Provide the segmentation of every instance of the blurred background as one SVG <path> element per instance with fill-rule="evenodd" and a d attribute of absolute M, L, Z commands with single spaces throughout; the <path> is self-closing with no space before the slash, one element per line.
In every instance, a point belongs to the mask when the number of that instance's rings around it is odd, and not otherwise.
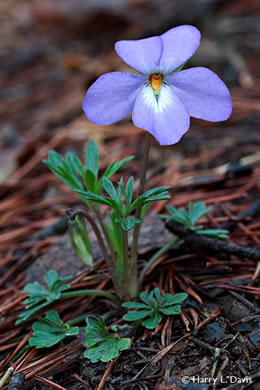
<path fill-rule="evenodd" d="M 44 131 L 53 131 L 58 127 L 66 124 L 82 113 L 81 108 L 82 99 L 89 85 L 102 73 L 115 70 L 124 70 L 124 65 L 113 50 L 114 42 L 121 39 L 137 39 L 159 34 L 174 26 L 182 24 L 192 24 L 199 28 L 202 34 L 201 47 L 186 67 L 197 65 L 209 67 L 218 73 L 233 91 L 236 100 L 240 95 L 235 88 L 246 89 L 246 96 L 256 97 L 257 91 L 256 79 L 259 75 L 260 28 L 259 15 L 260 6 L 257 0 L 113 0 L 3 0 L 0 5 L 0 88 L 1 108 L 0 106 L 1 146 L 8 142 L 17 142 L 20 136 L 33 137 Z"/>

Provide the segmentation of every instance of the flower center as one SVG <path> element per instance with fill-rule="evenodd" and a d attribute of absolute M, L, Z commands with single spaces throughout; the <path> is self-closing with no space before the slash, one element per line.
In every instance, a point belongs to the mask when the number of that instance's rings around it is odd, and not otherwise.
<path fill-rule="evenodd" d="M 149 81 L 150 83 L 153 89 L 153 90 L 158 91 L 160 90 L 162 82 L 163 76 L 163 75 L 159 73 L 155 73 L 151 75 L 150 74 Z"/>

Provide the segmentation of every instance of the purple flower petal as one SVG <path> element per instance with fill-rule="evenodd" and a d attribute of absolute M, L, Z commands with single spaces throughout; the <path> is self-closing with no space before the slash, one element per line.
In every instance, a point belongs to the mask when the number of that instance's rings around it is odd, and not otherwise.
<path fill-rule="evenodd" d="M 90 121 L 99 125 L 106 125 L 114 123 L 124 118 L 132 111 L 139 87 L 145 83 L 146 79 L 142 76 L 138 76 L 127 73 L 114 72 L 112 73 L 105 74 L 98 78 L 94 84 L 89 89 L 83 101 L 83 110 Z"/>
<path fill-rule="evenodd" d="M 189 128 L 190 121 L 188 113 L 185 107 L 171 86 L 163 84 L 160 90 L 160 94 L 157 100 L 150 85 L 147 84 L 140 89 L 135 102 L 133 112 L 133 121 L 136 126 L 145 129 L 153 135 L 161 145 L 169 145 L 177 143 L 183 135 Z"/>
<path fill-rule="evenodd" d="M 138 40 L 132 40 L 118 41 L 115 45 L 115 49 L 120 58 L 126 63 L 143 74 L 148 75 L 154 73 L 158 71 L 158 66 L 159 62 L 162 52 L 163 46 L 160 37 L 156 36 L 154 37 Z"/>
<path fill-rule="evenodd" d="M 232 102 L 229 90 L 224 83 L 215 73 L 204 67 L 196 67 L 198 68 L 193 68 L 179 72 L 167 77 L 167 79 L 173 86 L 175 91 L 181 99 L 189 112 L 190 116 L 214 122 L 221 121 L 228 119 L 232 111 Z"/>
<path fill-rule="evenodd" d="M 200 39 L 201 35 L 199 31 L 196 27 L 188 25 L 183 25 L 171 29 L 165 33 L 159 36 L 163 43 L 163 51 L 160 60 L 159 66 L 161 70 L 164 74 L 168 74 L 172 72 L 185 63 L 195 52 L 198 48 L 200 44 Z"/>

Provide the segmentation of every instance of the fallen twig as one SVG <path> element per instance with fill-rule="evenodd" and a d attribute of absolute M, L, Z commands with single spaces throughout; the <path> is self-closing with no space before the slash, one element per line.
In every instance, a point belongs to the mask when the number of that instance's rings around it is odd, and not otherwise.
<path fill-rule="evenodd" d="M 202 236 L 189 230 L 182 225 L 172 220 L 166 223 L 167 229 L 184 240 L 190 246 L 195 249 L 205 249 L 216 252 L 223 252 L 240 257 L 245 257 L 252 260 L 256 261 L 260 261 L 260 251 L 253 248 L 240 246 L 216 239 L 208 237 Z"/>

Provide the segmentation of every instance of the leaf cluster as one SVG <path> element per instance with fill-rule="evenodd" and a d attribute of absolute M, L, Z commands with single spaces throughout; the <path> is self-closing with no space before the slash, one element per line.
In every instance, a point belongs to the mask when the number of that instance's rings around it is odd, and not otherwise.
<path fill-rule="evenodd" d="M 24 301 L 25 306 L 28 310 L 21 314 L 15 324 L 18 325 L 22 323 L 31 317 L 40 310 L 45 307 L 49 305 L 60 298 L 62 292 L 69 289 L 71 285 L 65 283 L 73 277 L 69 276 L 64 278 L 59 278 L 55 270 L 50 270 L 45 278 L 48 288 L 46 288 L 36 281 L 32 283 L 26 285 L 23 292 L 30 296 L 26 299 Z"/>
<path fill-rule="evenodd" d="M 156 288 L 149 293 L 142 291 L 140 295 L 141 302 L 126 302 L 121 305 L 124 307 L 130 309 L 143 309 L 141 310 L 133 311 L 129 311 L 123 318 L 127 321 L 140 321 L 143 326 L 149 329 L 155 329 L 160 322 L 162 318 L 161 314 L 168 315 L 177 315 L 181 313 L 181 308 L 180 304 L 187 298 L 188 294 L 184 293 L 180 293 L 173 295 L 168 293 L 161 295 L 159 290 L 160 289 Z"/>
<path fill-rule="evenodd" d="M 79 327 L 72 327 L 67 323 L 62 322 L 59 315 L 57 311 L 51 310 L 46 313 L 45 318 L 40 318 L 33 323 L 32 327 L 33 331 L 33 335 L 28 342 L 31 347 L 41 348 L 45 348 L 50 347 L 57 344 L 62 340 L 69 336 L 76 336 L 79 332 Z"/>
<path fill-rule="evenodd" d="M 104 178 L 110 179 L 117 171 L 134 158 L 134 156 L 129 156 L 118 162 L 114 161 L 108 166 L 100 180 L 98 180 L 99 166 L 99 149 L 94 141 L 90 141 L 85 156 L 85 161 L 84 166 L 75 154 L 68 152 L 64 160 L 61 155 L 55 151 L 50 151 L 48 155 L 48 160 L 43 160 L 43 163 L 47 165 L 49 169 L 67 185 L 75 191 L 78 190 L 84 190 L 86 189 L 96 194 L 102 194 Z M 80 196 L 83 201 L 86 201 L 86 197 Z"/>
<path fill-rule="evenodd" d="M 99 362 L 97 361 L 107 362 L 117 357 L 120 352 L 129 348 L 130 348 L 131 342 L 129 338 L 121 338 L 117 332 L 112 333 L 107 330 L 104 322 L 102 318 L 91 315 L 86 318 L 87 325 L 86 330 L 87 335 L 85 345 L 87 349 L 84 354 L 84 357 L 90 359 L 94 363 Z"/>
<path fill-rule="evenodd" d="M 190 202 L 189 203 L 187 212 L 183 207 L 178 209 L 170 205 L 166 206 L 167 209 L 170 213 L 170 215 L 160 215 L 161 218 L 169 220 L 173 220 L 183 225 L 189 229 L 201 235 L 212 237 L 216 238 L 225 239 L 229 238 L 229 234 L 228 230 L 222 229 L 203 229 L 203 225 L 196 225 L 199 219 L 207 214 L 212 211 L 212 207 L 206 207 L 203 201 L 199 201 L 194 203 Z"/>
<path fill-rule="evenodd" d="M 120 224 L 122 228 L 126 231 L 130 230 L 138 223 L 141 221 L 132 217 L 128 218 L 129 215 L 135 211 L 137 207 L 148 205 L 153 201 L 157 201 L 162 200 L 169 199 L 168 191 L 171 187 L 165 186 L 152 189 L 147 191 L 133 200 L 133 191 L 134 181 L 133 177 L 130 177 L 125 187 L 123 178 L 122 177 L 118 183 L 118 191 L 113 184 L 109 179 L 105 178 L 103 180 L 104 189 L 108 195 L 108 197 L 98 195 L 90 191 L 85 191 L 77 190 L 77 192 L 86 197 L 87 200 L 100 204 L 103 204 L 109 206 L 116 211 L 118 217 L 115 221 Z"/>

